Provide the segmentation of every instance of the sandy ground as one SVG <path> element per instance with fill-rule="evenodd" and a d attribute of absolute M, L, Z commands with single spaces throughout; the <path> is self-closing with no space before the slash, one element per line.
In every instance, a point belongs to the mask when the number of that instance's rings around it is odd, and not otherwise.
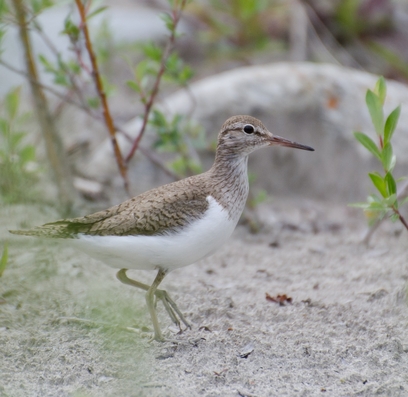
<path fill-rule="evenodd" d="M 47 241 L 7 235 L 6 228 L 25 227 L 56 219 L 52 211 L 34 207 L 13 206 L 1 209 L 0 250 L 7 237 L 10 251 L 9 265 L 0 281 L 0 396 L 18 397 L 23 396 L 144 396 L 148 397 L 205 396 L 408 396 L 408 331 L 407 284 L 408 280 L 407 235 L 398 225 L 385 224 L 377 231 L 369 248 L 358 243 L 365 226 L 361 214 L 356 210 L 314 202 L 278 200 L 258 208 L 266 225 L 260 234 L 251 235 L 245 226 L 239 226 L 230 241 L 215 255 L 191 266 L 171 272 L 162 284 L 179 304 L 194 328 L 179 335 L 161 306 L 159 310 L 160 322 L 167 335 L 183 342 L 177 345 L 148 343 L 151 327 L 142 292 L 118 282 L 115 278 L 115 271 L 69 248 Z M 285 293 L 292 301 L 282 305 L 266 299 L 266 293 L 273 297 Z M 148 282 L 155 276 L 152 272 L 129 272 L 131 277 Z"/>

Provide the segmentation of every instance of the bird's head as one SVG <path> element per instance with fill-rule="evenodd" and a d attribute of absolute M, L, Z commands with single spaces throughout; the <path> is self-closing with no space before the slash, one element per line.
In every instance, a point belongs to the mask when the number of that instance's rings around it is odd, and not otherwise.
<path fill-rule="evenodd" d="M 311 147 L 294 142 L 273 134 L 265 127 L 261 121 L 253 117 L 245 115 L 240 115 L 229 118 L 223 125 L 220 131 L 218 138 L 217 152 L 222 151 L 225 155 L 246 156 L 260 148 L 268 146 L 284 146 L 311 151 L 315 151 Z"/>

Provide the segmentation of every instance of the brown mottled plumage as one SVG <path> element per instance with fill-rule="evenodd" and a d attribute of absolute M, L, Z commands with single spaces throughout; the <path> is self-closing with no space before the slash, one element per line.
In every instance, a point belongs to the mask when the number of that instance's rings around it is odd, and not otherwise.
<path fill-rule="evenodd" d="M 163 234 L 184 226 L 201 216 L 208 206 L 206 199 L 210 189 L 200 189 L 197 185 L 197 179 L 203 179 L 202 175 L 200 175 L 155 188 L 110 208 L 87 216 L 56 221 L 27 231 L 10 231 L 13 233 L 34 236 L 61 238 L 75 238 L 78 233 L 97 236 L 106 236 L 143 235 L 147 236 Z M 201 185 L 205 187 L 205 179 Z"/>
<path fill-rule="evenodd" d="M 162 301 L 173 322 L 180 326 L 179 318 L 189 328 L 189 324 L 166 291 L 156 289 L 167 272 L 175 268 L 191 264 L 214 252 L 232 233 L 244 208 L 248 193 L 247 160 L 250 153 L 261 147 L 279 145 L 308 150 L 314 149 L 273 135 L 260 121 L 250 116 L 236 116 L 227 120 L 223 125 L 219 134 L 215 161 L 210 171 L 150 190 L 111 208 L 87 216 L 56 221 L 30 230 L 10 232 L 15 234 L 67 239 L 88 254 L 113 266 L 121 269 L 117 274 L 118 279 L 124 283 L 147 290 L 146 299 L 154 328 L 154 340 L 164 341 L 158 322 L 154 302 L 155 296 Z M 159 269 L 154 283 L 149 286 L 128 278 L 126 274 L 126 268 L 143 269 Z"/>

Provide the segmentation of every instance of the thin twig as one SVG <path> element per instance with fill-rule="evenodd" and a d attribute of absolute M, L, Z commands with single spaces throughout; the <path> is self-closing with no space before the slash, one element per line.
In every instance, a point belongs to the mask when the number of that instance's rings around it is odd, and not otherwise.
<path fill-rule="evenodd" d="M 63 101 L 68 103 L 88 113 L 92 118 L 97 118 L 96 114 L 92 114 L 88 106 L 79 103 L 74 100 L 72 100 L 69 96 L 62 94 L 57 90 L 52 87 L 42 83 L 38 80 L 34 80 L 29 74 L 19 69 L 18 69 L 1 59 L 0 60 L 0 64 L 11 71 L 15 73 L 25 77 L 29 82 L 38 86 L 54 95 Z"/>
<path fill-rule="evenodd" d="M 165 71 L 167 61 L 173 49 L 175 43 L 177 26 L 179 22 L 184 8 L 186 4 L 187 0 L 182 0 L 179 9 L 173 10 L 172 14 L 173 18 L 173 28 L 170 35 L 166 46 L 161 58 L 159 71 L 158 72 L 154 83 L 153 88 L 148 101 L 146 102 L 142 125 L 140 131 L 138 135 L 134 141 L 131 149 L 125 160 L 126 164 L 128 164 L 139 146 L 139 144 L 145 132 L 150 113 L 153 105 L 156 99 L 159 89 L 161 79 Z"/>
<path fill-rule="evenodd" d="M 408 225 L 405 219 L 401 214 L 398 209 L 393 206 L 393 210 L 395 214 L 397 214 L 399 219 L 406 229 L 408 230 Z"/>
<path fill-rule="evenodd" d="M 89 55 L 92 67 L 92 74 L 98 94 L 102 104 L 104 119 L 110 135 L 117 164 L 124 183 L 125 190 L 129 193 L 129 185 L 127 173 L 127 168 L 122 156 L 121 151 L 116 138 L 116 133 L 112 117 L 111 116 L 107 101 L 106 95 L 104 91 L 95 54 L 91 42 L 86 19 L 86 12 L 81 0 L 75 0 L 81 19 L 81 28 L 84 34 L 86 47 Z"/>
<path fill-rule="evenodd" d="M 312 31 L 315 37 L 320 43 L 322 49 L 326 51 L 330 58 L 337 64 L 341 65 L 341 63 L 332 53 L 324 42 L 320 37 L 316 30 L 314 21 L 318 26 L 324 33 L 329 42 L 329 44 L 337 50 L 337 52 L 343 55 L 347 58 L 352 66 L 362 70 L 364 70 L 363 66 L 350 54 L 344 46 L 342 46 L 330 30 L 325 24 L 312 6 L 306 2 L 302 2 L 303 6 L 305 6 Z"/>

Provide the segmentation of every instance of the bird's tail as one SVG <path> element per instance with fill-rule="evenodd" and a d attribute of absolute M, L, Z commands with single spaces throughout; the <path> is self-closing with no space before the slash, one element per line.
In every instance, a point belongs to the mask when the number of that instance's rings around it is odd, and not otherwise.
<path fill-rule="evenodd" d="M 9 230 L 10 233 L 17 235 L 32 236 L 36 237 L 53 238 L 65 238 L 74 237 L 67 230 L 67 224 L 61 223 L 52 223 L 46 224 L 32 229 L 24 230 Z"/>

